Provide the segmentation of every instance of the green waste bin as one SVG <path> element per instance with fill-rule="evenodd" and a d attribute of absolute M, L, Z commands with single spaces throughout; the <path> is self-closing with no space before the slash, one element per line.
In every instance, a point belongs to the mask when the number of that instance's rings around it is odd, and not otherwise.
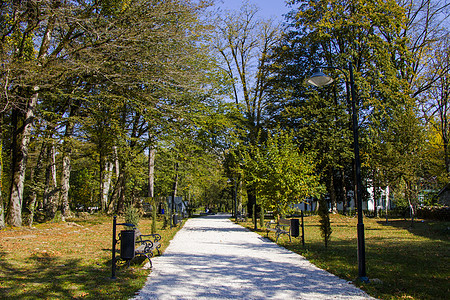
<path fill-rule="evenodd" d="M 135 231 L 133 230 L 122 230 L 120 233 L 120 255 L 121 259 L 126 260 L 130 260 L 134 258 L 135 256 Z"/>
<path fill-rule="evenodd" d="M 298 237 L 299 235 L 299 219 L 291 219 L 290 222 L 290 226 L 291 236 L 294 237 Z"/>

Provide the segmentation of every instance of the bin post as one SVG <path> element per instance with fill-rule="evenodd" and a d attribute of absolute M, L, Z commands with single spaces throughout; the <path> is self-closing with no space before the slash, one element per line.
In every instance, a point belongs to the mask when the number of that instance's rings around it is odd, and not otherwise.
<path fill-rule="evenodd" d="M 135 256 L 135 225 L 130 223 L 117 223 L 117 216 L 113 216 L 113 226 L 112 249 L 112 274 L 111 279 L 116 279 L 116 260 L 117 262 L 116 253 L 116 245 L 118 241 L 116 237 L 117 237 L 117 231 L 116 229 L 117 225 L 121 225 L 134 228 L 131 230 L 122 230 L 120 234 L 120 243 L 121 241 L 120 247 L 121 259 L 126 260 L 132 260 Z"/>
<path fill-rule="evenodd" d="M 301 213 L 301 219 L 302 235 L 302 246 L 305 247 L 305 240 L 304 225 L 304 215 L 302 210 Z"/>
<path fill-rule="evenodd" d="M 299 219 L 292 219 L 291 218 L 290 223 L 291 236 L 296 237 L 300 236 L 299 235 Z"/>

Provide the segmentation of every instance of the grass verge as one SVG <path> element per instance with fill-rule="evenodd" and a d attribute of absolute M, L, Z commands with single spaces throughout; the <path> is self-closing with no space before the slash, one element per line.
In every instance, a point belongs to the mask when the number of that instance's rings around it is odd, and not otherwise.
<path fill-rule="evenodd" d="M 319 267 L 344 279 L 351 281 L 373 296 L 382 299 L 447 299 L 450 294 L 450 241 L 449 237 L 450 229 L 450 222 L 439 222 L 418 220 L 411 229 L 410 222 L 402 219 L 390 220 L 387 225 L 383 219 L 365 218 L 366 265 L 368 278 L 372 281 L 367 284 L 356 281 L 358 274 L 356 229 L 357 219 L 340 215 L 330 215 L 332 231 L 330 246 L 326 250 L 319 229 L 319 220 L 317 216 L 305 217 L 305 248 L 303 248 L 300 239 L 294 238 L 290 244 L 288 237 L 284 236 L 280 237 L 279 244 L 286 248 L 302 255 Z M 252 223 L 242 223 L 245 227 L 253 228 Z M 274 234 L 270 233 L 269 238 L 274 241 Z M 265 231 L 259 230 L 260 234 L 266 236 Z"/>
<path fill-rule="evenodd" d="M 117 279 L 111 280 L 112 217 L 100 216 L 90 216 L 86 219 L 75 219 L 70 222 L 51 223 L 39 224 L 32 228 L 10 228 L 6 230 L 0 231 L 0 299 L 129 299 L 143 286 L 150 271 L 142 269 L 140 265 L 135 265 L 129 268 L 119 268 L 116 272 Z M 161 234 L 163 252 L 181 225 L 175 228 L 162 230 L 162 222 L 157 225 L 157 232 Z M 151 233 L 151 219 L 141 219 L 139 226 L 141 233 Z M 118 222 L 124 222 L 119 216 Z M 117 231 L 122 229 L 118 226 Z"/>

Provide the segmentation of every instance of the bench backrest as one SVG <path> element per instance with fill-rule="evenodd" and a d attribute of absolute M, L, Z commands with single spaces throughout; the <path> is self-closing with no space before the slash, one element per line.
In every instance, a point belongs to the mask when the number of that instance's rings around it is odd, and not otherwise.
<path fill-rule="evenodd" d="M 291 223 L 290 219 L 288 219 L 280 218 L 278 222 L 279 225 L 290 225 Z"/>

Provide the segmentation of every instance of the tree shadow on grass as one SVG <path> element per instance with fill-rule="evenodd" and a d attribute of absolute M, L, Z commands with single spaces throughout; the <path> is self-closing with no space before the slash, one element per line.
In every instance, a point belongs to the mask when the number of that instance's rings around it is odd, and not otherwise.
<path fill-rule="evenodd" d="M 424 237 L 429 238 L 435 240 L 443 240 L 450 241 L 450 222 L 441 221 L 421 220 L 415 221 L 412 226 L 410 220 L 390 220 L 386 225 L 386 222 L 381 220 L 376 223 L 385 226 L 389 226 L 400 229 L 404 229 L 415 235 Z"/>
<path fill-rule="evenodd" d="M 448 281 L 450 274 L 448 269 L 449 257 L 449 248 L 447 243 L 440 241 L 401 239 L 395 236 L 389 237 L 384 236 L 366 238 L 366 261 L 367 275 L 371 280 L 375 278 L 381 280 L 381 284 L 372 283 L 360 286 L 374 296 L 382 298 L 399 297 L 413 297 L 419 299 L 445 299 L 450 292 Z M 357 244 L 356 238 L 347 240 L 332 240 L 327 250 L 321 242 L 309 242 L 304 249 L 300 243 L 295 244 L 283 243 L 286 248 L 301 254 L 321 268 L 325 269 L 346 280 L 356 280 L 358 272 Z"/>
<path fill-rule="evenodd" d="M 136 290 L 138 290 L 145 280 L 141 270 L 130 269 L 122 270 L 117 280 L 111 280 L 111 269 L 106 262 L 102 265 L 96 264 L 90 265 L 81 259 L 69 259 L 45 253 L 34 254 L 28 258 L 23 262 L 9 262 L 5 252 L 0 252 L 0 299 L 76 299 L 80 298 L 87 299 L 127 299 L 133 295 Z"/>

